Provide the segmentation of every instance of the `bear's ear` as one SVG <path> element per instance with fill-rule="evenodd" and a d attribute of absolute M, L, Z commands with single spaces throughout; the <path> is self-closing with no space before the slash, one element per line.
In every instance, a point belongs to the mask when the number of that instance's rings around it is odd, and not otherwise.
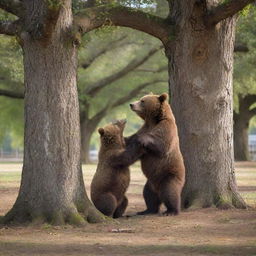
<path fill-rule="evenodd" d="M 102 137 L 104 134 L 104 129 L 103 128 L 99 128 L 98 131 L 98 132 Z"/>
<path fill-rule="evenodd" d="M 166 93 L 164 93 L 159 96 L 159 100 L 161 103 L 168 99 L 168 94 Z"/>

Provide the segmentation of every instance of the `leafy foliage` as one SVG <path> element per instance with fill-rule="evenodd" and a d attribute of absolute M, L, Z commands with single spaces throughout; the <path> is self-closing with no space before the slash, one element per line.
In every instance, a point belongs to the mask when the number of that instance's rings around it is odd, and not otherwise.
<path fill-rule="evenodd" d="M 238 43 L 247 45 L 250 51 L 246 53 L 235 53 L 234 78 L 234 94 L 235 110 L 238 111 L 237 99 L 237 95 L 240 94 L 244 96 L 248 94 L 256 94 L 256 75 L 255 71 L 256 63 L 256 38 L 255 36 L 256 32 L 256 28 L 254 25 L 256 21 L 256 12 L 255 8 L 251 8 L 248 14 L 244 16 L 240 16 L 239 23 L 237 29 L 237 39 Z"/>
<path fill-rule="evenodd" d="M 247 6 L 245 15 L 240 16 L 239 21 L 237 28 L 237 40 L 240 44 L 244 44 L 248 46 L 250 52 L 244 53 L 235 53 L 234 78 L 234 109 L 238 114 L 238 94 L 244 96 L 248 94 L 256 94 L 256 75 L 255 71 L 256 65 L 256 29 L 255 25 L 256 19 L 256 9 L 251 6 Z M 256 126 L 256 119 L 255 117 L 250 120 L 250 130 L 254 130 Z M 256 107 L 255 106 L 250 107 Z"/>
<path fill-rule="evenodd" d="M 21 49 L 19 47 L 15 39 L 6 37 L 4 36 L 0 36 L 0 60 L 1 58 L 0 67 L 0 89 L 7 89 L 13 91 L 23 91 L 23 70 Z M 23 144 L 23 136 L 24 132 L 23 123 L 23 100 L 15 100 L 2 97 L 0 99 L 0 144 L 6 136 L 11 136 L 13 139 L 13 146 L 17 147 L 21 147 Z"/>

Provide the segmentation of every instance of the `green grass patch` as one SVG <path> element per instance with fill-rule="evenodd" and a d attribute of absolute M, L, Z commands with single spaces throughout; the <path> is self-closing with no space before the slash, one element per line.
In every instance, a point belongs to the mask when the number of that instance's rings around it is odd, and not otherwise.
<path fill-rule="evenodd" d="M 0 172 L 0 182 L 19 182 L 21 178 L 21 172 L 17 172 L 19 171 L 15 172 Z"/>

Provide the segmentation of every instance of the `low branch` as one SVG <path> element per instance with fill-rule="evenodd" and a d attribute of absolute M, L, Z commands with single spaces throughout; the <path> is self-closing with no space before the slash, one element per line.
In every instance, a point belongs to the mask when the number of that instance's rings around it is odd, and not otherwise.
<path fill-rule="evenodd" d="M 239 44 L 235 43 L 234 50 L 234 52 L 249 52 L 249 49 L 247 45 Z"/>
<path fill-rule="evenodd" d="M 0 89 L 0 96 L 5 96 L 10 98 L 23 99 L 24 99 L 24 93 L 10 91 L 6 90 Z"/>
<path fill-rule="evenodd" d="M 13 36 L 17 35 L 17 34 L 19 30 L 19 22 L 18 20 L 13 22 L 11 21 L 4 21 L 0 20 L 0 34 L 4 34 L 6 35 Z"/>
<path fill-rule="evenodd" d="M 240 94 L 238 95 L 239 105 L 239 113 L 243 113 L 245 109 L 248 113 L 250 107 L 255 103 L 256 103 L 256 95 L 254 94 L 248 94 L 244 96 Z"/>
<path fill-rule="evenodd" d="M 205 18 L 205 22 L 207 26 L 213 26 L 220 22 L 221 21 L 236 14 L 237 13 L 249 4 L 255 1 L 253 0 L 228 0 L 230 1 L 225 1 L 225 3 L 219 5 L 210 11 L 208 15 Z"/>
<path fill-rule="evenodd" d="M 249 111 L 251 117 L 255 116 L 256 114 L 256 108 L 254 108 Z"/>
<path fill-rule="evenodd" d="M 95 60 L 108 52 L 118 48 L 125 47 L 129 45 L 137 45 L 135 46 L 141 45 L 145 46 L 145 43 L 142 44 L 133 42 L 127 42 L 123 41 L 125 42 L 110 42 L 108 46 L 107 47 L 102 49 L 98 52 L 88 58 L 84 63 L 80 64 L 81 67 L 85 69 L 89 68 L 90 66 Z"/>
<path fill-rule="evenodd" d="M 140 85 L 134 89 L 129 92 L 130 93 L 126 95 L 117 100 L 113 103 L 112 104 L 112 108 L 114 108 L 120 106 L 137 96 L 139 92 L 140 92 L 145 88 L 151 85 L 158 83 L 162 83 L 167 82 L 166 80 L 162 80 L 156 79 L 158 80 L 152 80 L 154 81 L 144 83 Z"/>
<path fill-rule="evenodd" d="M 90 123 L 91 122 L 95 123 L 100 121 L 110 110 L 122 105 L 134 98 L 134 97 L 138 95 L 138 93 L 142 91 L 145 88 L 153 84 L 165 82 L 167 83 L 167 81 L 166 80 L 162 80 L 158 79 L 156 80 L 152 80 L 154 81 L 144 83 L 138 86 L 129 92 L 129 94 L 127 94 L 124 96 L 111 103 L 110 102 L 102 109 L 90 119 Z"/>
<path fill-rule="evenodd" d="M 91 56 L 90 56 L 85 60 L 87 61 L 82 63 L 79 65 L 85 69 L 89 67 L 96 59 L 107 52 L 116 48 L 124 46 L 124 45 L 128 43 L 124 42 L 121 42 L 129 36 L 125 35 L 111 42 L 97 52 L 93 52 Z"/>
<path fill-rule="evenodd" d="M 160 47 L 151 49 L 147 54 L 148 55 L 144 56 L 141 60 L 135 59 L 122 69 L 114 74 L 111 75 L 95 83 L 85 90 L 85 94 L 86 94 L 92 97 L 93 96 L 109 84 L 119 79 L 135 69 L 146 62 L 148 59 L 161 49 L 163 48 L 162 46 Z"/>
<path fill-rule="evenodd" d="M 168 23 L 169 30 L 166 29 L 167 25 L 167 21 L 164 19 L 142 11 L 132 8 L 121 6 L 107 6 L 103 5 L 105 6 L 101 6 L 80 10 L 75 16 L 75 24 L 79 27 L 79 31 L 83 33 L 87 32 L 105 25 L 114 26 L 120 26 L 129 27 L 149 34 L 160 39 L 163 42 L 168 42 L 170 39 L 170 31 L 171 27 Z"/>
<path fill-rule="evenodd" d="M 164 66 L 163 66 L 159 68 L 154 70 L 155 69 L 137 69 L 136 72 L 146 72 L 155 73 L 159 73 L 165 71 L 169 70 L 168 69 L 168 66 L 166 65 Z"/>
<path fill-rule="evenodd" d="M 22 14 L 23 7 L 22 3 L 18 0 L 0 0 L 0 9 L 3 9 L 5 11 L 13 14 L 20 17 Z"/>
<path fill-rule="evenodd" d="M 98 123 L 99 123 L 104 116 L 106 116 L 107 112 L 111 109 L 111 105 L 109 102 L 106 106 L 97 113 L 91 118 L 90 117 L 90 122 L 95 123 L 93 124 Z"/>
<path fill-rule="evenodd" d="M 248 94 L 243 97 L 243 102 L 247 104 L 249 107 L 253 104 L 256 103 L 256 94 Z"/>

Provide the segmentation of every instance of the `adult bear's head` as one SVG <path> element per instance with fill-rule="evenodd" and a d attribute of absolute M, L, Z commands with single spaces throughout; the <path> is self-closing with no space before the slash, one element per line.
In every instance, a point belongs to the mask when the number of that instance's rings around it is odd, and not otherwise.
<path fill-rule="evenodd" d="M 144 120 L 147 121 L 153 121 L 158 122 L 162 120 L 167 118 L 171 118 L 172 114 L 170 107 L 168 103 L 168 93 L 164 93 L 160 95 L 149 94 L 144 96 L 138 101 L 131 103 L 130 106 L 133 111 Z"/>

